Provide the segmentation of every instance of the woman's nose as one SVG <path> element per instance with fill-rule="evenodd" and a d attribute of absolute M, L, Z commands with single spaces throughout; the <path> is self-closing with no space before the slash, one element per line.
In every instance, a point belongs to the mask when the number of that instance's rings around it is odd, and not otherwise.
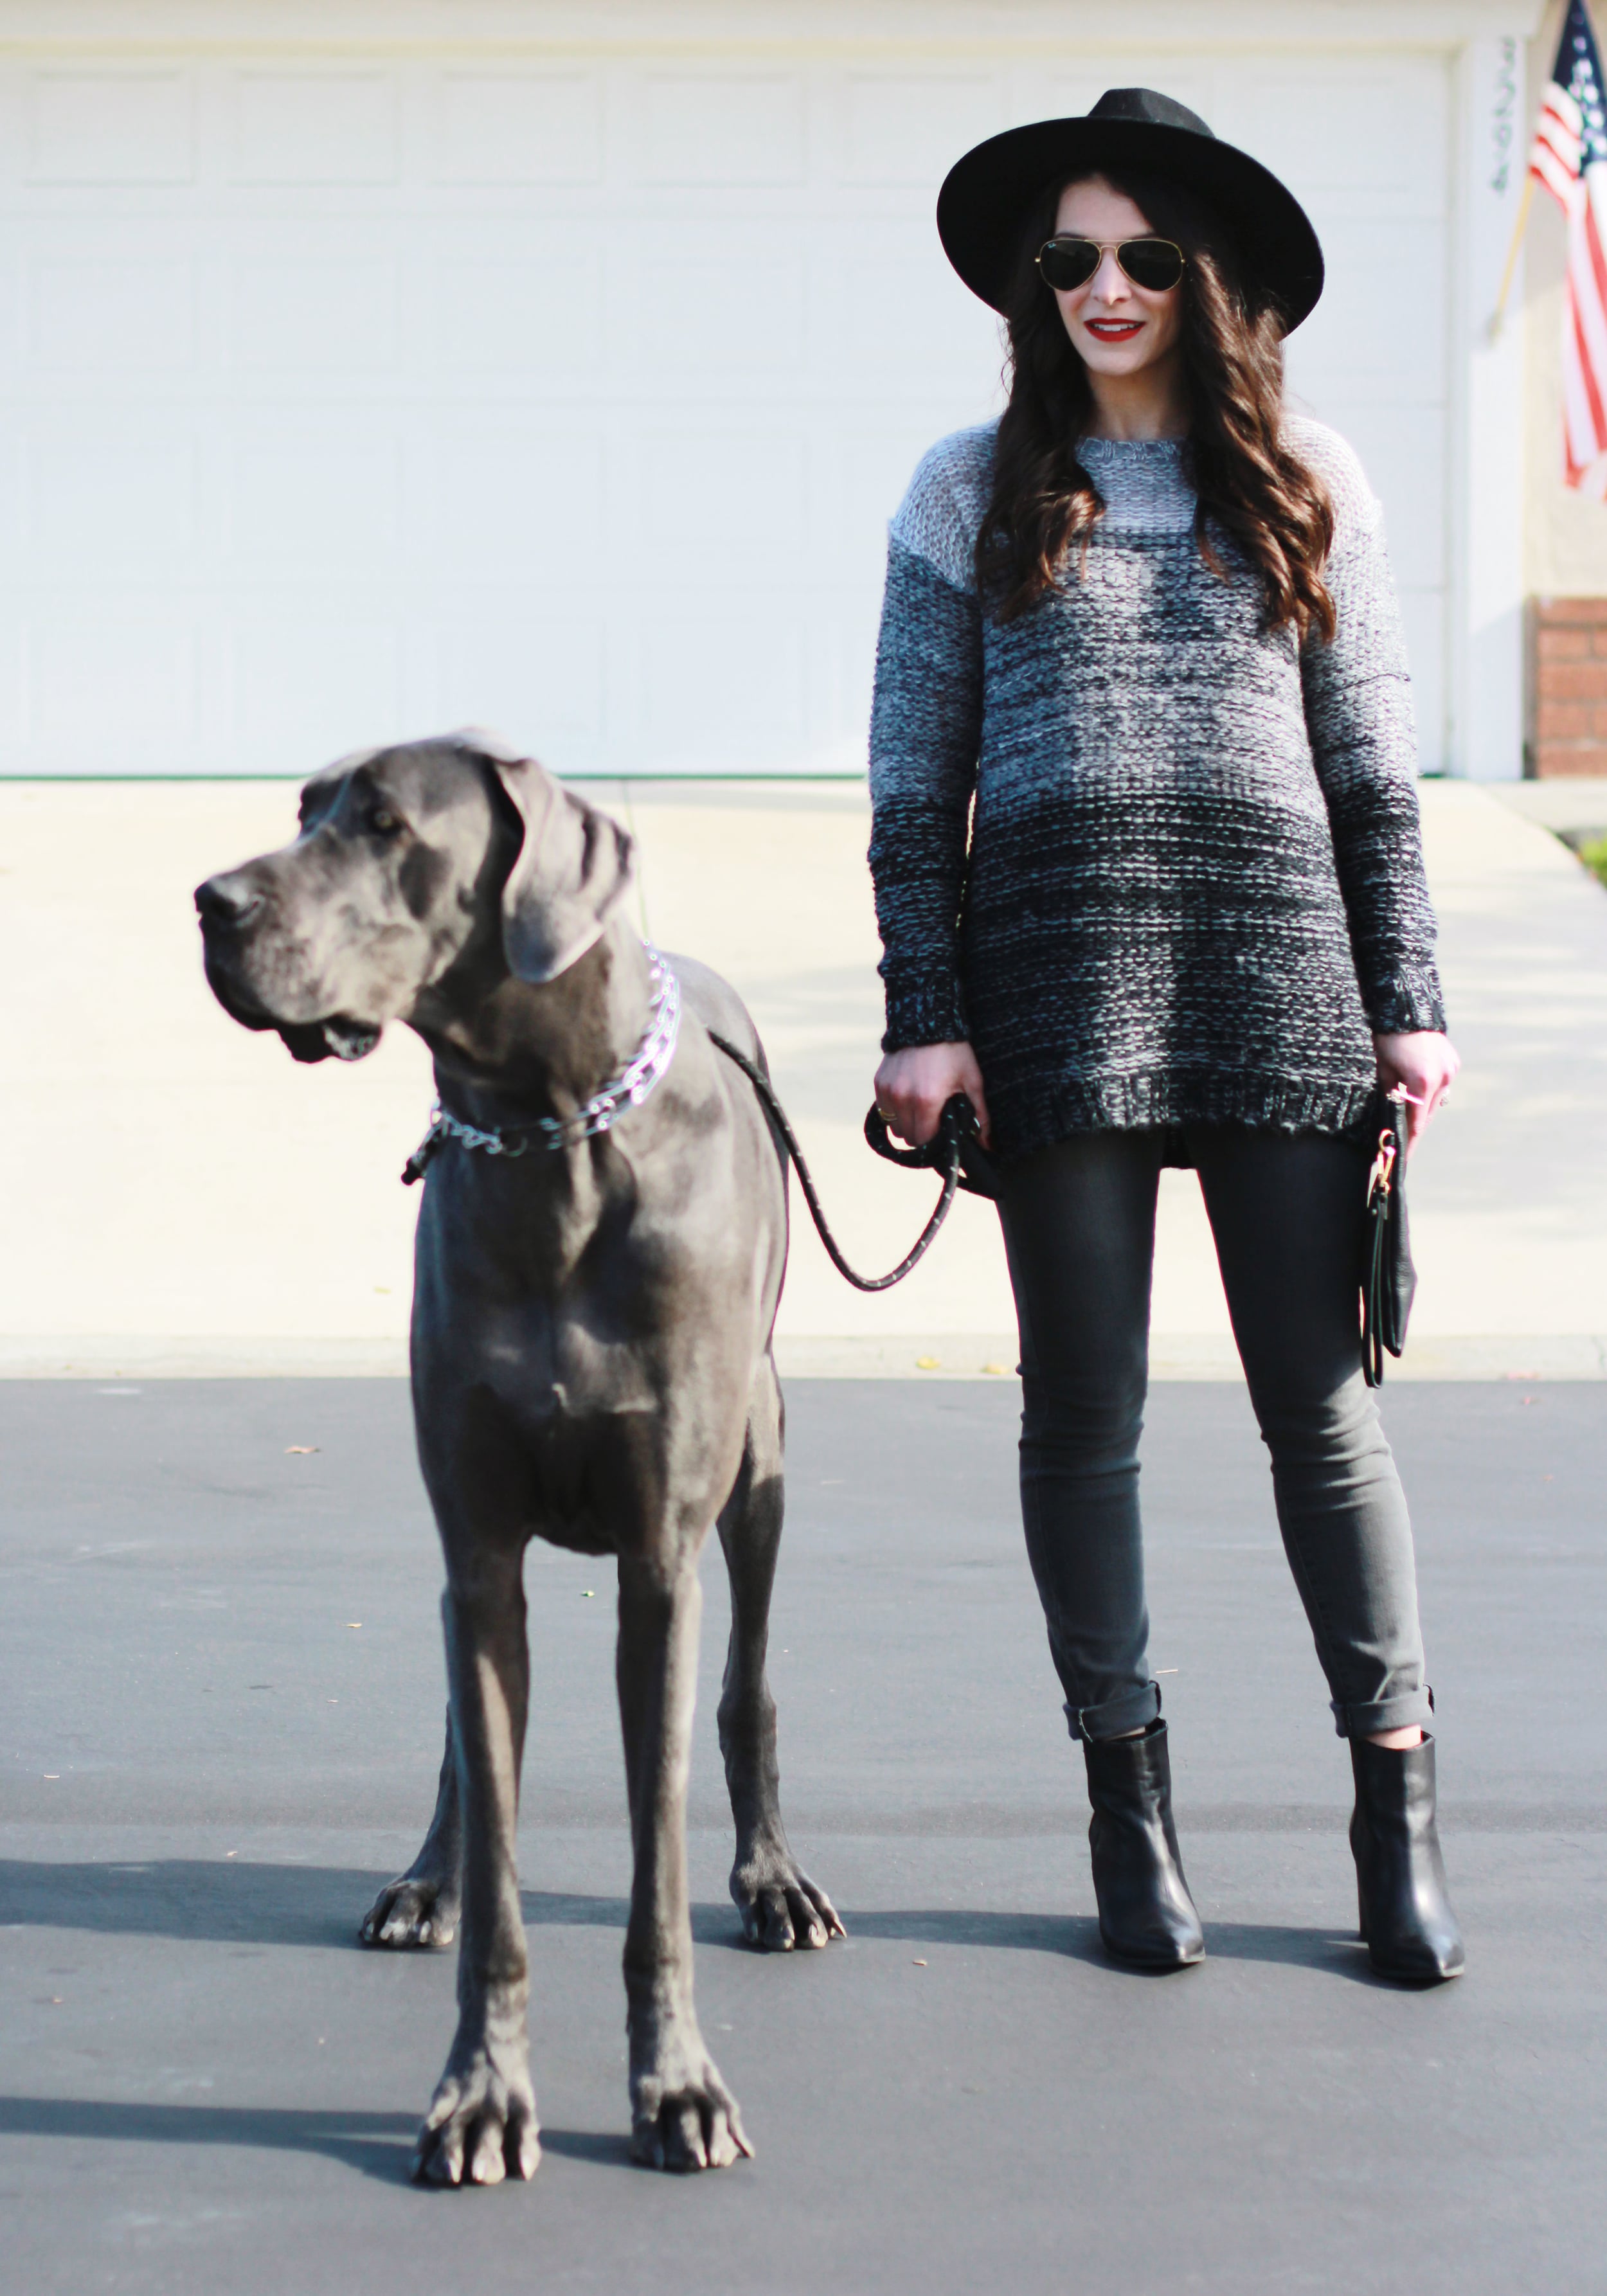
<path fill-rule="evenodd" d="M 1130 285 L 1117 259 L 1114 250 L 1107 250 L 1103 254 L 1090 289 L 1091 297 L 1107 304 L 1127 299 L 1131 292 Z"/>

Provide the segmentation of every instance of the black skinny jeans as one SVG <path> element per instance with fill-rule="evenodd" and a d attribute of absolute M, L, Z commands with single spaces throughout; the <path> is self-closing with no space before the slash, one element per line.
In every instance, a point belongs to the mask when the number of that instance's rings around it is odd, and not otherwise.
<path fill-rule="evenodd" d="M 1339 1734 L 1357 1735 L 1429 1721 L 1411 1530 L 1398 1474 L 1360 1368 L 1357 1269 L 1365 1187 L 1365 1152 L 1333 1137 L 1190 1124 L 1182 1134 L 1199 1174 L 1240 1355 L 1271 1464 L 1282 1537 L 1328 1681 Z M 1021 1486 L 1027 1543 L 1074 1737 L 1100 1740 L 1146 1725 L 1160 1710 L 1150 1672 L 1138 1488 L 1158 1183 L 1168 1140 L 1160 1131 L 1078 1134 L 1003 1169 L 1000 1210 L 1020 1324 L 1023 1391 Z"/>

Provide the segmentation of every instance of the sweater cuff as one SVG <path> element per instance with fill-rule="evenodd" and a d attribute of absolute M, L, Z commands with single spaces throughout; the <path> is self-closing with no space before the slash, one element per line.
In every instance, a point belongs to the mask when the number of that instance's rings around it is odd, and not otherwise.
<path fill-rule="evenodd" d="M 1364 999 L 1371 1029 L 1376 1034 L 1400 1034 L 1422 1031 L 1444 1032 L 1447 1024 L 1438 972 L 1432 965 L 1401 967 L 1368 986 Z"/>
<path fill-rule="evenodd" d="M 969 1037 L 958 981 L 951 973 L 918 979 L 889 979 L 886 984 L 887 1025 L 881 1047 L 887 1054 L 912 1046 L 963 1041 Z"/>

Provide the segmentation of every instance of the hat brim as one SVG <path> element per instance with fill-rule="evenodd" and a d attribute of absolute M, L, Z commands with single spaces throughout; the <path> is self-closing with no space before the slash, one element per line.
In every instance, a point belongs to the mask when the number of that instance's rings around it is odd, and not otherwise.
<path fill-rule="evenodd" d="M 1147 121 L 1077 117 L 1034 123 L 994 136 L 966 153 L 947 176 L 938 201 L 937 226 L 947 258 L 972 291 L 1000 313 L 1006 309 L 1018 255 L 1020 233 L 1034 200 L 1052 184 L 1109 165 L 1143 169 L 1198 192 L 1228 225 L 1247 269 L 1276 306 L 1287 334 L 1307 317 L 1323 292 L 1324 261 L 1316 233 L 1297 200 L 1268 168 L 1235 147 L 1186 128 Z"/>

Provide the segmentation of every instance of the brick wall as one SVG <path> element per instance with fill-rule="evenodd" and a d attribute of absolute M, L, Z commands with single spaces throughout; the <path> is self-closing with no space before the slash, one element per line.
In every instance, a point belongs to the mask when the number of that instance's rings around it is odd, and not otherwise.
<path fill-rule="evenodd" d="M 1607 776 L 1607 597 L 1549 597 L 1529 601 L 1527 771 L 1533 777 Z"/>

